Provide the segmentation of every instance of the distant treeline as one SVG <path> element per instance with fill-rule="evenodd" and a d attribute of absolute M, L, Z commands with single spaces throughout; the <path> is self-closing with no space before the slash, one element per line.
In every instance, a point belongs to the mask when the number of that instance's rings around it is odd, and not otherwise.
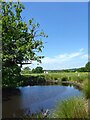
<path fill-rule="evenodd" d="M 90 72 L 90 62 L 89 62 L 84 66 L 86 67 L 76 68 L 70 69 L 56 70 L 43 70 L 42 66 L 41 68 L 40 66 L 35 68 L 31 70 L 29 67 L 25 67 L 22 71 L 22 74 L 26 74 L 35 73 L 48 73 L 46 72 L 51 73 L 65 72 Z"/>
<path fill-rule="evenodd" d="M 43 70 L 48 72 L 51 73 L 49 72 L 53 73 L 64 72 L 77 72 L 75 71 L 80 72 L 88 72 L 88 70 L 84 67 L 80 67 L 82 68 L 76 68 L 70 69 L 58 70 Z"/>
<path fill-rule="evenodd" d="M 84 66 L 86 67 L 77 68 L 69 69 L 57 70 L 43 70 L 45 71 L 58 73 L 56 72 L 77 72 L 75 71 L 80 72 L 90 72 L 90 62 L 89 62 Z"/>

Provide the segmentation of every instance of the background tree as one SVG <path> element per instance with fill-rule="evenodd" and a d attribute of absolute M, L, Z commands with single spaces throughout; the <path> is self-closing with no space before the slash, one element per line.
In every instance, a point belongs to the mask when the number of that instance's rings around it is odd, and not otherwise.
<path fill-rule="evenodd" d="M 88 62 L 85 66 L 86 70 L 90 72 L 90 62 Z"/>
<path fill-rule="evenodd" d="M 37 67 L 34 69 L 32 69 L 32 73 L 43 73 L 44 71 L 42 67 Z"/>
<path fill-rule="evenodd" d="M 21 69 L 21 73 L 24 74 L 30 74 L 31 73 L 31 69 L 29 67 L 25 67 L 25 69 L 24 67 L 22 71 Z"/>
<path fill-rule="evenodd" d="M 86 72 L 87 71 L 85 67 L 80 67 L 82 68 L 78 68 L 77 71 L 80 72 Z"/>
<path fill-rule="evenodd" d="M 28 67 L 24 67 L 26 68 L 23 68 L 23 70 L 28 70 L 28 71 L 32 70 Z"/>
<path fill-rule="evenodd" d="M 2 59 L 2 63 L 3 65 L 2 70 L 3 86 L 16 86 L 16 83 L 20 81 L 20 73 L 22 65 L 26 63 L 28 61 L 31 63 L 32 60 L 37 60 L 35 61 L 41 62 L 41 58 L 43 58 L 43 56 L 38 56 L 37 54 L 38 52 L 42 52 L 42 48 L 45 46 L 43 46 L 42 37 L 47 37 L 47 35 L 45 35 L 43 31 L 39 32 L 38 31 L 40 25 L 38 24 L 40 23 L 35 23 L 33 18 L 28 21 L 28 25 L 27 23 L 23 21 L 21 14 L 24 8 L 25 9 L 23 5 L 19 2 L 14 3 L 12 2 L 2 2 L 2 15 L 1 13 L 2 19 L 2 52 L 3 50 Z"/>

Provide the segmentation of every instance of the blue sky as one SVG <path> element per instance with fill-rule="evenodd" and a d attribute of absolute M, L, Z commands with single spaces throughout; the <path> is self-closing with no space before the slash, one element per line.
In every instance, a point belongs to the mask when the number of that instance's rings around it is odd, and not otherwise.
<path fill-rule="evenodd" d="M 24 2 L 25 9 L 22 14 L 22 17 L 26 17 L 23 20 L 27 22 L 30 18 L 34 18 L 36 22 L 39 22 L 40 24 L 40 29 L 43 29 L 44 31 L 48 36 L 48 38 L 44 38 L 43 40 L 44 44 L 45 42 L 43 52 L 40 54 L 45 56 L 46 57 L 42 60 L 42 64 L 39 64 L 39 66 L 41 66 L 45 69 L 65 69 L 69 68 L 80 67 L 84 66 L 87 62 L 88 58 L 87 56 L 88 52 L 88 3 L 70 2 L 55 2 L 57 3 L 47 2 L 43 3 L 37 2 L 33 3 L 29 2 Z M 37 66 L 37 63 L 35 62 L 34 61 L 32 65 L 29 65 L 30 68 L 32 68 Z"/>

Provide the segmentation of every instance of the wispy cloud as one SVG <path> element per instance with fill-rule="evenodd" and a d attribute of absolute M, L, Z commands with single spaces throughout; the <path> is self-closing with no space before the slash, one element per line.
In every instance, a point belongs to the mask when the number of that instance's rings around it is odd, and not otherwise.
<path fill-rule="evenodd" d="M 89 58 L 88 54 L 85 54 L 80 57 L 83 59 L 88 59 Z"/>
<path fill-rule="evenodd" d="M 40 64 L 39 65 L 43 67 L 45 69 L 63 69 L 72 68 L 76 68 L 84 66 L 88 60 L 88 56 L 84 51 L 84 49 L 80 49 L 80 50 L 74 52 L 61 54 L 51 57 L 44 57 L 46 58 L 42 59 L 42 63 Z M 32 68 L 37 66 L 37 62 L 33 61 L 33 64 L 29 66 Z"/>
<path fill-rule="evenodd" d="M 62 62 L 69 61 L 75 58 L 80 57 L 86 57 L 86 55 L 82 52 L 85 50 L 81 49 L 79 51 L 71 53 L 66 53 L 62 54 L 52 57 L 45 57 L 42 61 L 42 63 L 57 63 L 60 62 L 58 63 Z"/>

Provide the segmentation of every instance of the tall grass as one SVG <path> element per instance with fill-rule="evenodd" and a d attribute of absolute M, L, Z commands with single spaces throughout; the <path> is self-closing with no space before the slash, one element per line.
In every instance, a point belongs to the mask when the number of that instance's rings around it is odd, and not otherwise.
<path fill-rule="evenodd" d="M 83 91 L 84 93 L 86 98 L 89 99 L 90 99 L 90 82 L 87 78 L 83 83 L 82 85 Z"/>
<path fill-rule="evenodd" d="M 64 78 L 67 78 L 68 81 L 74 81 L 81 82 L 82 83 L 87 77 L 88 79 L 88 73 L 86 72 L 77 72 L 79 73 L 73 72 L 60 72 L 56 73 L 52 73 L 44 74 L 45 73 L 39 74 L 28 74 L 23 76 L 39 76 L 43 75 L 45 78 L 45 80 L 56 80 L 60 81 Z"/>
<path fill-rule="evenodd" d="M 64 73 L 63 75 L 62 73 L 62 77 L 61 81 L 62 80 L 65 78 L 67 78 L 68 81 L 77 82 L 75 83 L 80 83 L 81 87 L 82 85 L 82 90 L 84 93 L 85 97 L 83 98 L 80 97 L 76 98 L 76 97 L 65 100 L 59 103 L 58 104 L 55 111 L 53 113 L 52 117 L 57 118 L 66 118 L 64 119 L 69 118 L 77 118 L 81 119 L 79 118 L 83 119 L 82 118 L 86 120 L 88 117 L 88 119 L 90 118 L 90 114 L 89 111 L 90 113 L 90 108 L 88 107 L 90 103 L 90 79 L 89 81 L 90 77 L 88 74 L 89 73 Z"/>
<path fill-rule="evenodd" d="M 86 100 L 83 98 L 77 97 L 79 98 L 74 97 L 76 98 L 71 98 L 63 101 L 59 103 L 58 104 L 52 115 L 53 118 L 66 118 L 64 119 L 69 118 L 80 118 L 78 119 L 82 118 L 84 119 L 88 118 L 88 105 L 86 104 Z"/>

